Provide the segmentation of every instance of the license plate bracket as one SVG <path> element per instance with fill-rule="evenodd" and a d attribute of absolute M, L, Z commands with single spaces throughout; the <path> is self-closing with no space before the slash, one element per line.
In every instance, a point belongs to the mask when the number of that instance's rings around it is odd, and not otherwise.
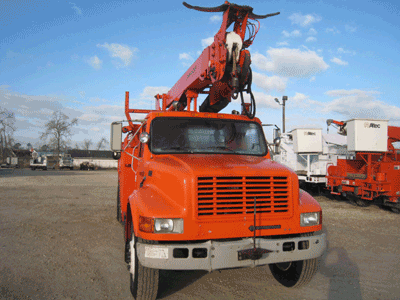
<path fill-rule="evenodd" d="M 247 249 L 238 251 L 238 259 L 239 261 L 248 260 L 259 260 L 262 256 L 263 254 L 268 253 L 275 252 L 272 250 L 265 249 L 259 248 L 250 248 L 252 249 Z"/>

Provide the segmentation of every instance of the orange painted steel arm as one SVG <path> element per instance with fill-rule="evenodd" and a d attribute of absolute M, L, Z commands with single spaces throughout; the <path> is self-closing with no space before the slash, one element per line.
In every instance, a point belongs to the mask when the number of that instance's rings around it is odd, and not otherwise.
<path fill-rule="evenodd" d="M 279 14 L 277 13 L 260 16 L 253 13 L 253 8 L 246 6 L 240 6 L 226 1 L 222 6 L 209 8 L 199 7 L 190 5 L 185 2 L 182 4 L 191 9 L 207 12 L 223 12 L 223 20 L 220 28 L 218 32 L 214 37 L 214 41 L 211 45 L 204 49 L 200 56 L 183 75 L 163 98 L 163 109 L 169 108 L 173 102 L 180 102 L 179 110 L 185 109 L 187 102 L 186 91 L 190 90 L 197 93 L 204 93 L 205 89 L 209 88 L 217 82 L 222 82 L 223 90 L 216 90 L 210 97 L 210 103 L 214 104 L 222 100 L 228 99 L 222 96 L 228 94 L 230 99 L 235 88 L 229 85 L 232 77 L 236 75 L 234 70 L 228 77 L 225 73 L 227 64 L 226 31 L 229 26 L 234 23 L 233 31 L 242 39 L 243 44 L 242 49 L 250 46 L 254 38 L 255 34 L 248 40 L 244 41 L 248 19 L 256 20 L 257 19 L 265 18 Z M 238 69 L 243 67 L 238 62 Z"/>

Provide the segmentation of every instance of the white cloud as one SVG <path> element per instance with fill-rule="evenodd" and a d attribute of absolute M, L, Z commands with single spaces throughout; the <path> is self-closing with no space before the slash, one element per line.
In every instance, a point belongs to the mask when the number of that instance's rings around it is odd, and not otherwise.
<path fill-rule="evenodd" d="M 316 79 L 315 75 L 314 77 L 313 75 L 310 79 L 310 82 L 314 82 Z"/>
<path fill-rule="evenodd" d="M 306 40 L 306 42 L 315 42 L 317 39 L 318 38 L 312 37 L 308 37 Z"/>
<path fill-rule="evenodd" d="M 301 93 L 296 92 L 294 96 L 290 97 L 289 96 L 290 105 L 294 107 L 298 107 L 303 108 L 313 106 L 314 110 L 317 107 L 321 107 L 322 105 L 320 102 L 313 100 L 310 99 L 309 96 L 306 95 Z"/>
<path fill-rule="evenodd" d="M 193 60 L 192 56 L 188 53 L 180 53 L 179 55 L 179 59 L 182 60 Z"/>
<path fill-rule="evenodd" d="M 101 60 L 96 56 L 91 57 L 87 62 L 94 68 L 97 69 L 97 70 L 101 68 L 102 64 L 102 60 Z"/>
<path fill-rule="evenodd" d="M 335 57 L 331 59 L 331 62 L 335 63 L 339 65 L 345 66 L 348 65 L 348 62 L 342 60 L 336 57 Z"/>
<path fill-rule="evenodd" d="M 281 32 L 283 33 L 282 34 L 286 37 L 301 37 L 302 34 L 301 33 L 299 30 L 293 30 L 293 31 L 289 33 L 289 32 L 285 30 Z"/>
<path fill-rule="evenodd" d="M 354 33 L 357 29 L 357 27 L 354 27 L 349 25 L 345 25 L 345 29 L 347 32 Z"/>
<path fill-rule="evenodd" d="M 309 14 L 305 15 L 303 15 L 299 13 L 295 13 L 290 16 L 289 17 L 289 18 L 292 22 L 292 24 L 296 24 L 301 26 L 304 27 L 309 26 L 314 23 L 320 22 L 322 18 L 319 16 L 314 14 L 314 15 Z"/>
<path fill-rule="evenodd" d="M 257 107 L 258 108 L 266 108 L 279 109 L 280 107 L 281 106 L 277 103 L 276 103 L 274 99 L 277 97 L 270 95 L 269 95 L 262 92 L 253 92 L 255 99 Z M 245 101 L 249 103 L 248 98 L 247 100 L 245 96 Z"/>
<path fill-rule="evenodd" d="M 282 42 L 278 42 L 277 45 L 278 46 L 289 46 L 289 43 L 286 41 Z"/>
<path fill-rule="evenodd" d="M 82 10 L 78 7 L 77 7 L 75 3 L 72 3 L 70 2 L 68 3 L 73 5 L 72 8 L 73 9 L 74 9 L 76 14 L 81 15 L 82 15 Z"/>
<path fill-rule="evenodd" d="M 366 91 L 358 89 L 346 90 L 342 89 L 340 90 L 331 90 L 325 93 L 326 95 L 334 97 L 339 97 L 355 95 L 362 95 L 360 96 L 369 95 L 376 95 L 381 94 L 377 91 L 373 91 L 375 90 L 370 91 Z"/>
<path fill-rule="evenodd" d="M 313 100 L 310 99 L 310 97 L 302 93 L 296 92 L 294 96 L 290 97 L 288 97 L 288 101 L 290 105 L 290 107 L 296 107 L 301 108 L 310 107 L 312 106 L 314 110 L 316 107 L 320 107 L 323 106 L 320 102 Z"/>
<path fill-rule="evenodd" d="M 340 34 L 340 31 L 335 27 L 331 27 L 333 28 L 328 28 L 326 29 L 326 33 L 339 34 Z"/>
<path fill-rule="evenodd" d="M 309 50 L 303 51 L 299 49 L 279 48 L 272 48 L 267 51 L 268 57 L 258 53 L 253 54 L 252 57 L 253 64 L 259 69 L 272 72 L 285 77 L 309 77 L 317 73 L 324 71 L 329 68 L 329 65 L 325 63 L 324 59 L 313 51 Z"/>
<path fill-rule="evenodd" d="M 144 89 L 140 96 L 143 99 L 155 99 L 154 96 L 158 94 L 168 93 L 166 92 L 168 92 L 170 88 L 165 86 L 161 86 L 157 87 L 148 86 L 144 88 Z"/>
<path fill-rule="evenodd" d="M 104 118 L 117 115 L 123 116 L 125 111 L 124 112 L 124 107 L 125 106 L 121 105 L 102 104 L 100 105 L 87 106 L 81 111 L 81 115 L 79 117 L 79 118 L 84 121 L 92 122 L 96 119 L 96 123 L 100 123 Z M 131 105 L 132 107 L 132 103 L 130 103 Z"/>
<path fill-rule="evenodd" d="M 77 118 L 80 120 L 91 122 L 95 122 L 99 120 L 99 115 L 95 114 L 86 113 L 88 114 L 83 114 L 79 117 Z"/>
<path fill-rule="evenodd" d="M 388 119 L 392 121 L 400 121 L 400 108 L 396 106 L 390 105 L 381 101 L 376 99 L 376 95 L 380 93 L 376 91 L 365 91 L 357 89 L 351 90 L 332 90 L 325 93 L 330 96 L 339 97 L 325 105 L 323 111 L 327 113 L 335 112 L 342 114 L 346 119 L 358 118 Z"/>
<path fill-rule="evenodd" d="M 222 21 L 222 16 L 220 15 L 214 15 L 210 17 L 210 21 L 214 23 L 216 23 L 220 21 Z"/>
<path fill-rule="evenodd" d="M 111 44 L 106 43 L 102 44 L 97 44 L 97 47 L 104 48 L 108 50 L 110 54 L 111 57 L 118 58 L 122 61 L 122 64 L 120 63 L 117 64 L 118 67 L 125 67 L 129 65 L 130 65 L 133 56 L 136 51 L 137 53 L 138 49 L 136 48 L 132 48 L 126 45 L 119 44 L 113 43 Z"/>
<path fill-rule="evenodd" d="M 283 77 L 275 76 L 271 76 L 269 77 L 263 74 L 257 73 L 258 72 L 253 72 L 253 82 L 257 87 L 261 88 L 267 92 L 272 91 L 270 90 L 275 90 L 279 92 L 283 92 L 285 91 L 288 79 Z"/>
<path fill-rule="evenodd" d="M 308 35 L 317 35 L 317 31 L 313 28 L 310 28 L 308 32 Z"/>
<path fill-rule="evenodd" d="M 350 50 L 346 50 L 340 47 L 340 48 L 337 49 L 337 52 L 341 54 L 350 54 L 354 55 L 357 53 L 354 51 Z"/>
<path fill-rule="evenodd" d="M 205 48 L 212 44 L 214 41 L 214 37 L 208 37 L 210 38 L 202 39 L 201 41 L 202 47 Z"/>

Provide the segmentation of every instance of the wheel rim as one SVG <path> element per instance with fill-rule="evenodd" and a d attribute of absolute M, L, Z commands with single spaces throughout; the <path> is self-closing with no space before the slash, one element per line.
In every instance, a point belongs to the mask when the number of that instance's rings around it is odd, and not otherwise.
<path fill-rule="evenodd" d="M 291 267 L 292 263 L 293 262 L 285 262 L 281 263 L 276 263 L 277 268 L 282 271 L 286 271 Z"/>

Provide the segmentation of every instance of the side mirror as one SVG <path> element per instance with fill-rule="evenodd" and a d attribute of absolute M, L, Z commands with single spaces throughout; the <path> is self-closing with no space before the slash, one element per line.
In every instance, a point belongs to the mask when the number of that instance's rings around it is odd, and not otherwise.
<path fill-rule="evenodd" d="M 121 158 L 121 152 L 113 152 L 112 157 L 113 159 L 117 159 L 117 160 Z"/>
<path fill-rule="evenodd" d="M 275 147 L 279 147 L 281 143 L 281 138 L 280 137 L 276 137 L 273 141 L 273 143 Z"/>
<path fill-rule="evenodd" d="M 122 123 L 118 122 L 113 122 L 111 125 L 111 126 L 110 147 L 112 151 L 117 152 L 121 152 L 122 148 Z"/>

